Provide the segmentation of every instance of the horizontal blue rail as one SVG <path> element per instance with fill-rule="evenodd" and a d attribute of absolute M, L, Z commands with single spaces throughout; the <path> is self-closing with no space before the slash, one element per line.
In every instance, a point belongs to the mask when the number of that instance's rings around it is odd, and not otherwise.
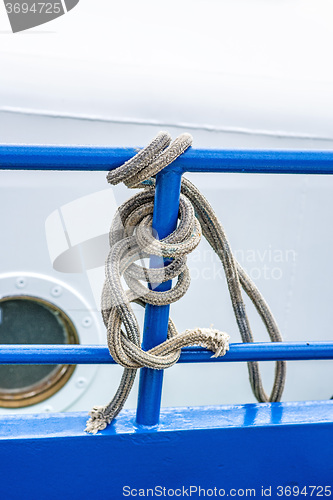
<path fill-rule="evenodd" d="M 258 173 L 284 173 L 333 174 L 333 151 L 310 151 L 234 150 L 209 150 L 190 148 L 167 169 L 180 172 L 235 172 Z M 137 153 L 137 148 L 80 147 L 52 146 L 0 145 L 0 169 L 53 170 L 107 171 L 118 167 Z"/>
<path fill-rule="evenodd" d="M 333 359 L 333 342 L 301 342 L 297 343 L 287 342 L 279 343 L 266 343 L 232 344 L 224 357 L 212 358 L 212 352 L 199 347 L 184 348 L 178 363 L 229 362 L 292 360 L 322 360 Z M 0 345 L 0 364 L 116 364 L 111 356 L 107 347 L 102 345 Z"/>

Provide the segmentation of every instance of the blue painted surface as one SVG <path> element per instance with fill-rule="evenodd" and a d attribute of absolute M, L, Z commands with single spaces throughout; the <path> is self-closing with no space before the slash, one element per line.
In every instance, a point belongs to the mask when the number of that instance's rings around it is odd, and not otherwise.
<path fill-rule="evenodd" d="M 332 485 L 333 467 L 331 442 L 333 438 L 333 402 L 310 402 L 306 403 L 285 403 L 197 408 L 162 409 L 159 427 L 153 428 L 135 427 L 135 411 L 124 411 L 111 426 L 96 436 L 88 435 L 83 432 L 86 418 L 85 414 L 26 415 L 0 418 L 0 444 L 1 492 L 5 499 L 20 499 L 25 497 L 34 499 L 79 498 L 89 498 L 122 499 L 124 485 L 134 489 L 145 489 L 159 486 L 170 489 L 197 487 L 208 489 L 224 489 L 229 498 L 232 489 L 255 489 L 257 497 L 261 497 L 261 487 L 272 487 L 272 498 L 277 498 L 277 486 L 288 486 Z M 192 498 L 200 497 L 192 489 Z"/>
<path fill-rule="evenodd" d="M 236 172 L 259 173 L 282 173 L 333 174 L 333 151 L 317 151 L 229 150 L 206 150 L 190 148 L 167 169 L 176 170 L 180 173 L 187 172 Z M 136 154 L 138 149 L 128 148 L 45 146 L 0 145 L 0 169 L 54 170 L 70 170 L 105 171 L 116 168 Z"/>
<path fill-rule="evenodd" d="M 159 239 L 164 238 L 175 230 L 177 226 L 181 180 L 181 174 L 173 171 L 166 173 L 162 171 L 156 176 L 156 184 L 153 219 L 153 228 L 156 232 Z M 154 370 L 147 368 L 140 369 L 140 376 L 137 411 L 137 423 L 145 425 L 155 425 L 158 423 L 161 403 L 163 376 L 163 370 Z M 166 340 L 167 336 L 169 313 L 170 305 L 156 306 L 147 304 L 145 311 L 145 316 L 142 348 L 147 351 Z M 172 281 L 168 281 L 158 286 L 155 291 L 165 291 L 170 289 L 172 285 Z M 151 267 L 159 267 L 163 266 L 163 260 L 153 256 L 151 259 Z"/>
<path fill-rule="evenodd" d="M 183 349 L 178 363 L 208 363 L 259 361 L 290 360 L 328 360 L 333 359 L 333 342 L 284 342 L 282 343 L 268 343 L 230 344 L 230 348 L 224 357 L 212 358 L 212 352 L 200 347 L 191 347 Z M 7 345 L 0 345 L 0 363 L 5 364 L 114 364 L 115 362 L 111 356 L 107 347 L 102 345 Z"/>

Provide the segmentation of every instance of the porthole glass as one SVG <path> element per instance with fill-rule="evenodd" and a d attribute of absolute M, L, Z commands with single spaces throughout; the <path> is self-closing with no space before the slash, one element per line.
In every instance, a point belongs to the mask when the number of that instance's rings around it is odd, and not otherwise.
<path fill-rule="evenodd" d="M 0 300 L 0 344 L 79 344 L 77 333 L 73 324 L 67 315 L 57 307 L 50 303 L 38 298 L 27 296 L 13 297 L 7 297 Z M 0 365 L 0 406 L 10 408 L 17 408 L 36 404 L 48 398 L 60 390 L 69 379 L 76 367 L 72 365 Z"/>

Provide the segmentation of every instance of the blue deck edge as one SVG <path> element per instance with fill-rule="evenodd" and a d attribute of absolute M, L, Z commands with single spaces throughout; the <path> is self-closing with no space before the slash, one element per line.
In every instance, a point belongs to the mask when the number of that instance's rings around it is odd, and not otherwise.
<path fill-rule="evenodd" d="M 332 484 L 333 472 L 332 444 L 333 440 L 333 401 L 302 402 L 180 408 L 162 408 L 159 425 L 153 428 L 135 425 L 135 410 L 124 410 L 109 427 L 95 436 L 84 433 L 87 413 L 73 413 L 26 415 L 9 415 L 0 417 L 0 441 L 1 491 L 9 498 L 22 498 L 25 484 L 29 484 L 29 498 L 81 498 L 83 494 L 92 498 L 126 498 L 127 487 L 136 490 L 158 492 L 157 485 L 171 490 L 194 487 L 224 489 L 228 497 L 232 488 L 252 489 L 261 497 L 261 487 L 272 488 L 272 498 L 278 486 L 324 486 Z M 192 498 L 199 498 L 198 491 L 192 490 Z"/>

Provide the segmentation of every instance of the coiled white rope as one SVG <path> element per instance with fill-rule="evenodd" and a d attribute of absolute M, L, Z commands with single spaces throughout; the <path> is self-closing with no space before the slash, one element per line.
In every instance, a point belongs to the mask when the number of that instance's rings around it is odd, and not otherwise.
<path fill-rule="evenodd" d="M 241 286 L 253 302 L 266 327 L 272 341 L 279 342 L 282 338 L 270 309 L 254 284 L 234 258 L 224 231 L 211 206 L 192 183 L 183 178 L 181 190 L 178 227 L 171 235 L 159 241 L 152 232 L 152 218 L 154 203 L 154 176 L 178 157 L 193 143 L 190 134 L 183 134 L 172 142 L 169 133 L 160 132 L 150 144 L 122 166 L 109 172 L 107 179 L 113 185 L 123 181 L 128 187 L 143 187 L 144 191 L 133 196 L 122 205 L 114 219 L 110 231 L 110 250 L 105 267 L 106 278 L 102 294 L 102 316 L 107 329 L 108 346 L 113 359 L 125 368 L 119 387 L 112 401 L 104 407 L 94 407 L 90 414 L 85 431 L 95 433 L 105 428 L 120 412 L 133 385 L 137 369 L 144 366 L 155 369 L 166 369 L 178 361 L 183 346 L 200 345 L 214 352 L 214 356 L 223 356 L 229 348 L 229 335 L 214 329 L 200 328 L 178 333 L 173 322 L 169 319 L 167 341 L 146 352 L 141 349 L 140 329 L 130 303 L 164 305 L 173 303 L 185 294 L 190 284 L 190 277 L 185 258 L 199 243 L 202 233 L 219 257 L 225 271 L 233 309 L 243 342 L 254 342 L 241 293 Z M 274 384 L 269 398 L 264 391 L 257 361 L 248 363 L 250 383 L 254 394 L 258 401 L 279 401 L 284 388 L 286 365 L 285 361 L 277 361 Z M 171 263 L 160 269 L 149 269 L 134 262 L 153 255 L 171 259 Z M 169 291 L 161 292 L 148 288 L 140 282 L 144 281 L 152 284 L 168 281 L 178 276 L 177 285 Z M 130 289 L 124 291 L 121 280 L 122 275 Z"/>

